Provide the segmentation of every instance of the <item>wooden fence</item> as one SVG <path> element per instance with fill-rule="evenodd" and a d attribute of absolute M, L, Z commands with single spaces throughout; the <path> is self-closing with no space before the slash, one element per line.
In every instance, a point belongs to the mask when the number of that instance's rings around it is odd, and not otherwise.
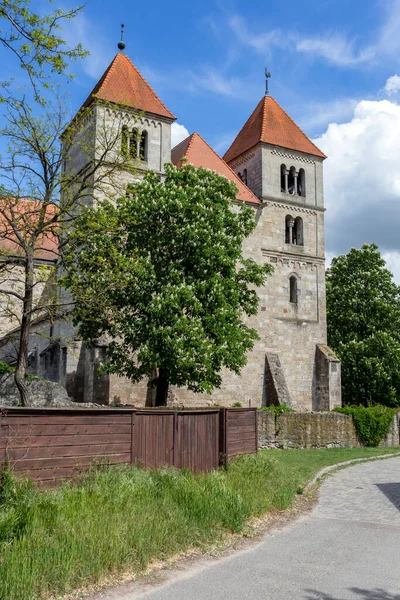
<path fill-rule="evenodd" d="M 163 465 L 190 469 L 197 473 L 210 471 L 218 467 L 221 457 L 225 460 L 238 454 L 257 451 L 257 414 L 255 409 L 159 410 L 109 409 L 44 409 L 0 408 L 0 467 L 6 460 L 13 470 L 47 485 L 55 481 L 73 477 L 77 471 L 88 467 L 94 462 L 104 462 L 108 464 L 135 463 L 148 468 L 156 468 Z"/>
<path fill-rule="evenodd" d="M 230 409 L 222 408 L 220 416 L 220 455 L 226 460 L 242 454 L 247 454 L 256 453 L 258 449 L 258 437 L 254 437 L 254 431 L 258 431 L 258 413 L 256 408 L 244 409 Z"/>

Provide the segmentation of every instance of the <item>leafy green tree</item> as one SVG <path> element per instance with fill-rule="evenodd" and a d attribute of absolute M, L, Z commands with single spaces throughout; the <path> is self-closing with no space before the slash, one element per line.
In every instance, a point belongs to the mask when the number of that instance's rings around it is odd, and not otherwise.
<path fill-rule="evenodd" d="M 59 250 L 67 240 L 75 218 L 82 206 L 93 202 L 95 197 L 112 198 L 121 181 L 121 173 L 134 172 L 132 161 L 121 151 L 122 123 L 118 110 L 104 102 L 101 113 L 96 103 L 83 110 L 72 120 L 65 108 L 64 98 L 60 98 L 48 89 L 46 104 L 35 106 L 35 111 L 25 98 L 19 99 L 9 96 L 3 105 L 6 123 L 0 130 L 0 135 L 7 146 L 4 155 L 0 157 L 0 319 L 7 322 L 7 340 L 13 351 L 6 359 L 16 364 L 15 379 L 23 406 L 29 405 L 30 399 L 25 376 L 28 359 L 28 348 L 32 324 L 43 318 L 53 321 L 68 310 L 70 302 L 60 297 L 55 284 Z M 86 167 L 77 171 L 74 165 L 74 157 L 77 153 L 85 159 Z M 95 119 L 97 124 L 95 131 L 90 125 Z"/>
<path fill-rule="evenodd" d="M 71 61 L 82 58 L 88 54 L 79 43 L 73 48 L 69 48 L 63 38 L 59 35 L 63 24 L 78 15 L 82 10 L 82 6 L 69 10 L 57 9 L 49 14 L 39 15 L 32 10 L 29 0 L 0 0 L 0 42 L 16 59 L 27 75 L 33 87 L 37 100 L 39 96 L 39 89 L 40 84 L 49 85 L 49 78 L 51 74 L 61 74 L 65 73 Z"/>
<path fill-rule="evenodd" d="M 333 259 L 331 267 L 327 272 L 327 294 L 328 344 L 335 350 L 342 362 L 343 399 L 345 404 L 359 404 L 364 405 L 383 404 L 391 406 L 400 406 L 400 288 L 393 282 L 393 278 L 375 244 L 364 244 L 361 249 L 353 249 L 347 254 Z"/>
<path fill-rule="evenodd" d="M 179 169 L 167 164 L 164 182 L 153 172 L 147 173 L 143 180 L 131 187 L 128 196 L 112 204 L 105 201 L 95 210 L 86 210 L 75 223 L 73 235 L 63 256 L 67 273 L 62 282 L 72 293 L 76 301 L 73 318 L 83 339 L 90 343 L 104 335 L 110 340 L 106 369 L 137 381 L 156 372 L 156 406 L 166 405 L 169 385 L 185 386 L 196 392 L 210 392 L 221 384 L 221 371 L 224 367 L 238 374 L 246 362 L 246 354 L 257 338 L 257 332 L 243 321 L 243 316 L 257 314 L 258 300 L 254 286 L 262 286 L 272 267 L 259 264 L 242 256 L 242 243 L 255 227 L 254 213 L 250 208 L 236 203 L 236 185 L 211 171 L 186 165 Z"/>

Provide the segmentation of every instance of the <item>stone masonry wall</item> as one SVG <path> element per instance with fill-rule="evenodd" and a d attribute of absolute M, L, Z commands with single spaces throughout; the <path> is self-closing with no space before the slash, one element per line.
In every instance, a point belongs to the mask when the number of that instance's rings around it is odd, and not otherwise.
<path fill-rule="evenodd" d="M 345 414 L 324 412 L 320 413 L 284 413 L 275 417 L 274 412 L 264 411 L 258 411 L 258 426 L 259 448 L 281 448 L 285 449 L 296 448 L 348 448 L 360 446 L 357 437 L 352 417 Z M 399 415 L 396 416 L 388 436 L 380 443 L 380 447 L 390 447 L 400 445 L 399 426 Z"/>

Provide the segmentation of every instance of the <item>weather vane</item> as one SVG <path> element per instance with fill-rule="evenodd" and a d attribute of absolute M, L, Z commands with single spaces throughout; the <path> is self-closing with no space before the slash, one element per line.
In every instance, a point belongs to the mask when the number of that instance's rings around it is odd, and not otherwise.
<path fill-rule="evenodd" d="M 124 28 L 124 24 L 121 24 L 121 39 L 118 44 L 118 47 L 121 52 L 125 49 L 126 45 L 124 41 L 123 42 Z"/>
<path fill-rule="evenodd" d="M 269 96 L 269 88 L 268 81 L 270 77 L 271 79 L 271 74 L 268 70 L 266 66 L 265 68 L 266 86 L 266 88 L 265 95 Z"/>

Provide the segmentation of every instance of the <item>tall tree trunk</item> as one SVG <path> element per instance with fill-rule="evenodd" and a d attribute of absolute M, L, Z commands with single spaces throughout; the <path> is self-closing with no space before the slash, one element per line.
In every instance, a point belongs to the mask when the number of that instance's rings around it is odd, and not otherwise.
<path fill-rule="evenodd" d="M 169 385 L 169 380 L 167 374 L 164 369 L 160 368 L 157 383 L 157 388 L 156 395 L 155 406 L 166 406 L 167 404 L 168 393 Z"/>
<path fill-rule="evenodd" d="M 25 271 L 25 285 L 23 307 L 23 311 L 20 330 L 20 339 L 15 376 L 15 382 L 20 394 L 21 406 L 29 406 L 30 401 L 28 388 L 25 377 L 28 358 L 28 347 L 32 315 L 33 299 L 34 269 L 33 253 L 29 249 L 26 256 Z"/>

